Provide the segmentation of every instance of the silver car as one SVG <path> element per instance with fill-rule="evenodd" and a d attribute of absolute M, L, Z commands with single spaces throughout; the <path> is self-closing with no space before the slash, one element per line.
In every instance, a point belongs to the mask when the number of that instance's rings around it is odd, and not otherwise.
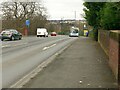
<path fill-rule="evenodd" d="M 7 29 L 1 32 L 1 41 L 5 40 L 3 39 L 8 39 L 12 41 L 13 40 L 21 40 L 22 36 L 22 34 L 16 30 L 14 29 Z"/>

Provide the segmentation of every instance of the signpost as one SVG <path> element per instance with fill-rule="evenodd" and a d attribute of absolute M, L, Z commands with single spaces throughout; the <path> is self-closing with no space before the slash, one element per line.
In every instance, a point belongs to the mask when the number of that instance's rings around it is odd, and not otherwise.
<path fill-rule="evenodd" d="M 29 26 L 30 24 L 30 20 L 26 20 L 26 26 L 30 27 Z"/>
<path fill-rule="evenodd" d="M 25 35 L 28 35 L 29 28 L 30 24 L 30 20 L 26 20 L 25 25 L 26 23 L 27 28 L 25 30 Z"/>

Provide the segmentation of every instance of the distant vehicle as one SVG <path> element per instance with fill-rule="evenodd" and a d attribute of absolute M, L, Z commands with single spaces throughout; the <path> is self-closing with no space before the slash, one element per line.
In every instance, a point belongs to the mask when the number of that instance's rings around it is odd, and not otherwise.
<path fill-rule="evenodd" d="M 14 29 L 5 29 L 7 30 L 3 30 L 1 33 L 1 41 L 5 40 L 3 39 L 8 39 L 12 41 L 15 40 L 21 40 L 22 36 L 22 34 L 16 30 Z"/>
<path fill-rule="evenodd" d="M 51 32 L 51 36 L 56 36 L 58 34 L 55 32 Z"/>
<path fill-rule="evenodd" d="M 69 36 L 72 37 L 79 37 L 79 28 L 75 27 L 71 27 L 70 30 Z"/>
<path fill-rule="evenodd" d="M 37 37 L 48 37 L 48 33 L 46 28 L 37 28 Z"/>

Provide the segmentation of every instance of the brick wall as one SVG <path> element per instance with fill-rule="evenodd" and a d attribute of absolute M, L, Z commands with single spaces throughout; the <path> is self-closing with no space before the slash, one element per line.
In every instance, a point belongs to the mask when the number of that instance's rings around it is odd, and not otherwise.
<path fill-rule="evenodd" d="M 101 46 L 104 50 L 107 55 L 109 55 L 109 31 L 105 30 L 99 30 L 98 33 L 98 42 L 99 42 Z"/>
<path fill-rule="evenodd" d="M 111 69 L 113 72 L 116 78 L 116 79 L 120 79 L 120 73 L 119 75 L 120 71 L 120 31 L 116 30 L 113 31 L 99 30 L 99 33 L 98 40 L 100 44 L 108 56 L 109 58 L 109 62 L 108 60 L 109 65 L 111 68 Z"/>
<path fill-rule="evenodd" d="M 109 49 L 109 64 L 116 78 L 118 78 L 118 71 L 119 69 L 118 70 L 119 61 L 120 57 L 119 59 L 119 50 L 120 52 L 119 43 L 119 33 L 117 32 L 111 31 L 110 34 Z"/>

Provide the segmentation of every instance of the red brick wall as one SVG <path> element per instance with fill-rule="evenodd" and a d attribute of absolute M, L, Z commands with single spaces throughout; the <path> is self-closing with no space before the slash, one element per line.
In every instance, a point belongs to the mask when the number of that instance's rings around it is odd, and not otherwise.
<path fill-rule="evenodd" d="M 98 37 L 98 41 L 103 49 L 104 49 L 105 53 L 109 56 L 109 31 L 105 30 L 99 30 Z"/>
<path fill-rule="evenodd" d="M 110 46 L 109 53 L 109 64 L 116 78 L 117 78 L 118 74 L 118 62 L 119 56 L 118 58 L 119 52 L 119 45 L 118 47 L 119 43 L 117 41 L 111 38 L 110 39 L 110 43 L 109 48 Z"/>
<path fill-rule="evenodd" d="M 98 39 L 99 42 L 101 46 L 104 50 L 108 56 L 109 57 L 109 61 L 108 62 L 111 68 L 111 69 L 113 72 L 117 80 L 118 78 L 120 83 L 120 73 L 119 75 L 120 71 L 120 31 L 115 30 L 113 31 L 99 30 Z"/>

